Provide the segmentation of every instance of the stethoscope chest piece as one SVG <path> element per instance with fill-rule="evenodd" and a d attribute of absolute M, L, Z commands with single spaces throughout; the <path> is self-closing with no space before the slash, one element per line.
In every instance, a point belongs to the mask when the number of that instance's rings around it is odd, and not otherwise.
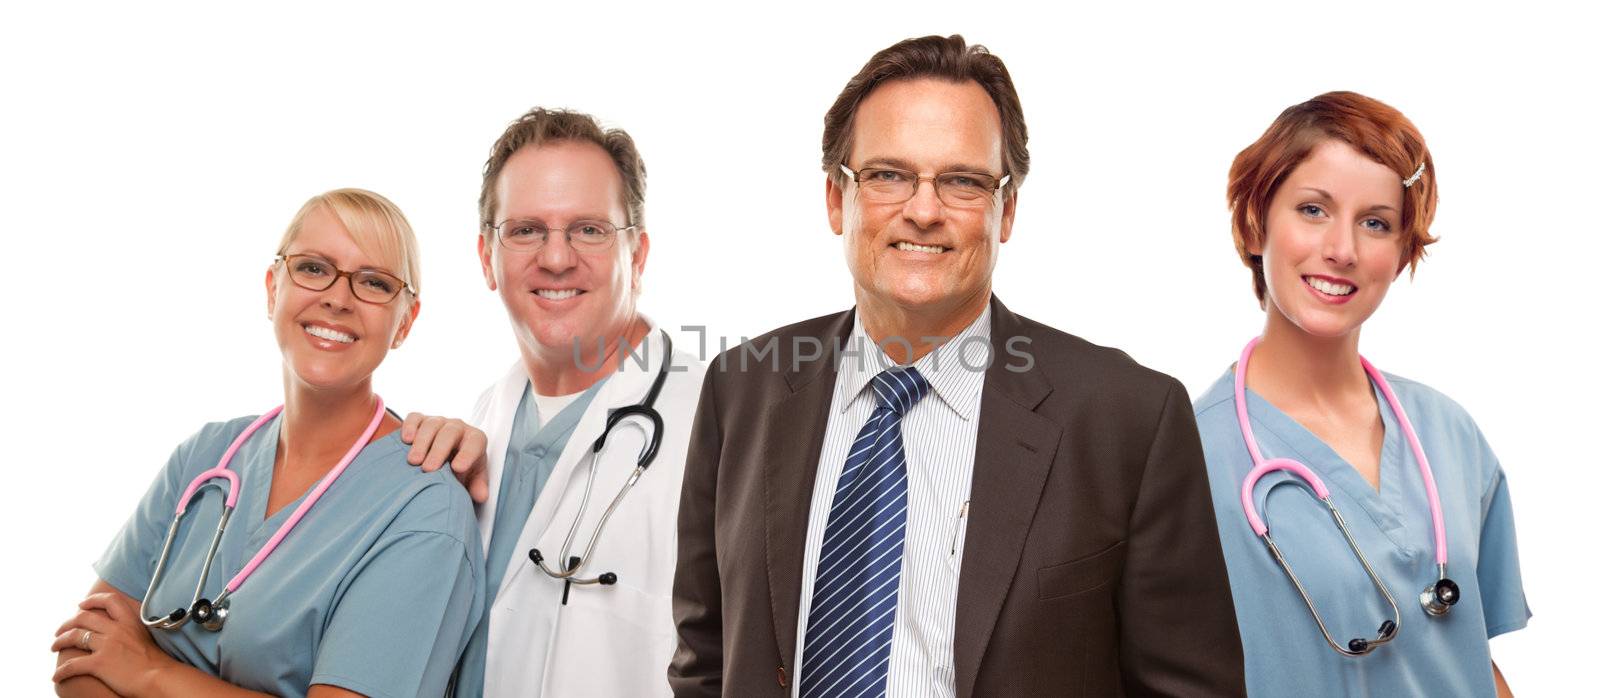
<path fill-rule="evenodd" d="M 1426 588 L 1420 596 L 1421 605 L 1427 614 L 1431 616 L 1442 616 L 1448 613 L 1453 606 L 1461 599 L 1461 592 L 1459 586 L 1452 580 L 1446 577 L 1442 577 L 1437 581 Z"/>

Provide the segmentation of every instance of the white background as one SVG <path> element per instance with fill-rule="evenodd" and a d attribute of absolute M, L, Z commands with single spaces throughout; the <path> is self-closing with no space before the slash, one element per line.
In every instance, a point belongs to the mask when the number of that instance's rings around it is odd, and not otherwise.
<path fill-rule="evenodd" d="M 283 228 L 305 197 L 333 187 L 364 186 L 394 198 L 417 228 L 424 254 L 423 311 L 410 341 L 381 368 L 377 387 L 396 409 L 460 414 L 514 355 L 501 303 L 484 287 L 473 252 L 479 174 L 489 146 L 507 122 L 535 104 L 585 109 L 634 134 L 650 167 L 645 311 L 670 324 L 701 324 L 734 338 L 847 307 L 853 301 L 839 242 L 827 229 L 819 164 L 822 116 L 841 86 L 874 51 L 906 36 L 960 32 L 1004 58 L 1018 86 L 1032 134 L 1033 172 L 1022 189 L 1013 239 L 1002 249 L 995 290 L 1013 310 L 1131 354 L 1202 392 L 1263 322 L 1231 244 L 1223 189 L 1230 160 L 1285 107 L 1330 89 L 1354 89 L 1397 105 L 1422 129 L 1433 151 L 1442 196 L 1431 253 L 1412 282 L 1398 282 L 1364 334 L 1363 351 L 1384 369 L 1436 386 L 1468 407 L 1497 450 L 1513 487 L 1526 591 L 1536 615 L 1527 630 L 1494 641 L 1494 655 L 1521 695 L 1565 694 L 1585 671 L 1600 614 L 1566 595 L 1592 596 L 1596 475 L 1593 267 L 1597 253 L 1595 67 L 1591 19 L 1560 10 L 1372 5 L 1140 6 L 1091 11 L 878 2 L 765 11 L 748 8 L 515 6 L 468 10 L 439 6 L 259 7 L 50 4 L 0 10 L 0 229 L 5 235 L 0 417 L 8 476 L 1 512 L 7 630 L 0 637 L 0 694 L 48 694 L 52 633 L 94 579 L 90 566 L 174 446 L 204 422 L 262 411 L 281 400 L 280 362 L 265 314 L 264 272 Z"/>

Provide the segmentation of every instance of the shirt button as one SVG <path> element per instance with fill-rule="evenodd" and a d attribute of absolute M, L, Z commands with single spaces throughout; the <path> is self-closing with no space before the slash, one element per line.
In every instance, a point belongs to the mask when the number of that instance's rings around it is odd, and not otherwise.
<path fill-rule="evenodd" d="M 543 458 L 546 453 L 546 447 L 542 446 L 538 446 L 533 448 L 530 452 L 533 457 L 538 458 Z"/>

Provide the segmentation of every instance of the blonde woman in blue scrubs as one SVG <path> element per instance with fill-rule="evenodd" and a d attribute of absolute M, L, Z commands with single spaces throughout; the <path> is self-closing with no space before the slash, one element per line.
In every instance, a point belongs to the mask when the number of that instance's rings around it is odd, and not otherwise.
<path fill-rule="evenodd" d="M 1254 465 L 1235 402 L 1235 368 L 1228 369 L 1195 404 L 1244 649 L 1249 692 L 1261 696 L 1505 696 L 1511 694 L 1490 656 L 1488 638 L 1524 627 L 1530 615 L 1522 590 L 1509 492 L 1500 464 L 1467 412 L 1444 395 L 1415 381 L 1383 374 L 1412 426 L 1431 470 L 1447 542 L 1448 576 L 1460 590 L 1442 616 L 1424 611 L 1421 593 L 1438 582 L 1433 513 L 1422 469 L 1382 386 L 1364 370 L 1358 351 L 1362 325 L 1379 308 L 1391 283 L 1421 260 L 1438 196 L 1433 163 L 1419 131 L 1395 109 L 1362 95 L 1336 91 L 1289 108 L 1233 162 L 1228 190 L 1236 248 L 1254 276 L 1255 293 L 1267 317 L 1244 374 L 1246 414 L 1263 462 L 1292 458 L 1323 482 L 1382 590 L 1367 573 L 1328 510 L 1302 478 L 1278 469 L 1257 481 L 1250 500 L 1313 604 L 1316 616 L 1246 516 L 1241 491 Z"/>
<path fill-rule="evenodd" d="M 169 525 L 187 484 L 216 464 L 254 417 L 208 424 L 177 449 L 95 567 L 99 579 L 77 612 L 58 630 L 57 694 L 67 696 L 438 696 L 442 693 L 482 608 L 482 551 L 471 501 L 447 470 L 426 474 L 408 465 L 397 418 L 380 410 L 371 377 L 388 352 L 403 343 L 419 311 L 417 240 L 400 211 L 383 196 L 346 188 L 312 197 L 292 221 L 265 276 L 266 306 L 282 356 L 284 408 L 245 440 L 228 465 L 240 480 L 240 494 L 206 579 L 203 596 L 210 600 L 265 547 L 268 551 L 231 597 L 227 619 L 218 631 L 203 628 L 198 616 L 173 629 L 147 629 L 140 619 L 140 602 L 152 585 L 151 613 L 189 607 L 222 506 L 222 491 L 209 487 L 191 499 L 160 584 L 152 582 Z M 353 458 L 324 491 L 314 489 L 345 458 Z M 269 540 L 300 512 L 306 512 L 274 548 Z"/>

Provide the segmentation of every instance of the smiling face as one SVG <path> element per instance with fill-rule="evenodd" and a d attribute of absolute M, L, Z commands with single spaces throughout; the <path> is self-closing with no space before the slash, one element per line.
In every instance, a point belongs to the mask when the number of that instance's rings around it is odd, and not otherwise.
<path fill-rule="evenodd" d="M 858 184 L 847 179 L 840 186 L 830 177 L 827 188 L 827 209 L 834 232 L 844 236 L 847 262 L 855 281 L 857 302 L 866 308 L 891 307 L 918 314 L 975 316 L 988 301 L 999 245 L 1009 239 L 1016 196 L 995 194 L 974 208 L 948 206 L 938 198 L 931 180 L 923 180 L 910 200 L 899 204 L 872 203 L 861 199 Z M 1003 173 L 1001 121 L 997 107 L 984 89 L 976 83 L 920 78 L 887 82 L 863 99 L 854 116 L 853 145 L 845 164 L 854 170 L 872 167 L 895 167 L 927 178 L 951 171 L 979 172 L 1001 177 Z"/>
<path fill-rule="evenodd" d="M 573 248 L 566 235 L 552 231 L 544 244 L 533 252 L 506 249 L 495 240 L 493 232 L 479 237 L 479 253 L 486 284 L 501 295 L 524 353 L 571 363 L 576 342 L 589 354 L 603 337 L 611 348 L 635 320 L 639 283 L 650 243 L 644 231 L 618 231 L 615 242 L 607 249 L 587 253 Z M 499 208 L 493 219 L 497 223 L 510 219 L 539 221 L 550 228 L 565 228 L 577 220 L 606 220 L 620 227 L 628 225 L 621 178 L 610 156 L 596 144 L 579 141 L 564 141 L 523 148 L 509 158 L 495 186 Z"/>
<path fill-rule="evenodd" d="M 1249 253 L 1261 255 L 1267 290 L 1267 309 L 1270 314 L 1315 337 L 1330 338 L 1353 336 L 1379 306 L 1402 267 L 1401 210 L 1404 191 L 1398 174 L 1337 139 L 1322 142 L 1278 187 L 1267 208 L 1265 244 L 1251 247 Z"/>
<path fill-rule="evenodd" d="M 285 365 L 286 377 L 315 389 L 332 390 L 348 389 L 366 383 L 391 348 L 398 347 L 407 335 L 420 307 L 410 293 L 402 291 L 386 304 L 374 304 L 356 298 L 347 279 L 342 277 L 324 291 L 313 291 L 294 284 L 284 263 L 273 264 L 266 276 L 268 311 Z M 399 264 L 371 258 L 360 248 L 341 222 L 326 206 L 318 206 L 305 215 L 300 228 L 284 250 L 284 255 L 312 255 L 331 266 L 323 271 L 373 269 L 400 276 Z"/>

